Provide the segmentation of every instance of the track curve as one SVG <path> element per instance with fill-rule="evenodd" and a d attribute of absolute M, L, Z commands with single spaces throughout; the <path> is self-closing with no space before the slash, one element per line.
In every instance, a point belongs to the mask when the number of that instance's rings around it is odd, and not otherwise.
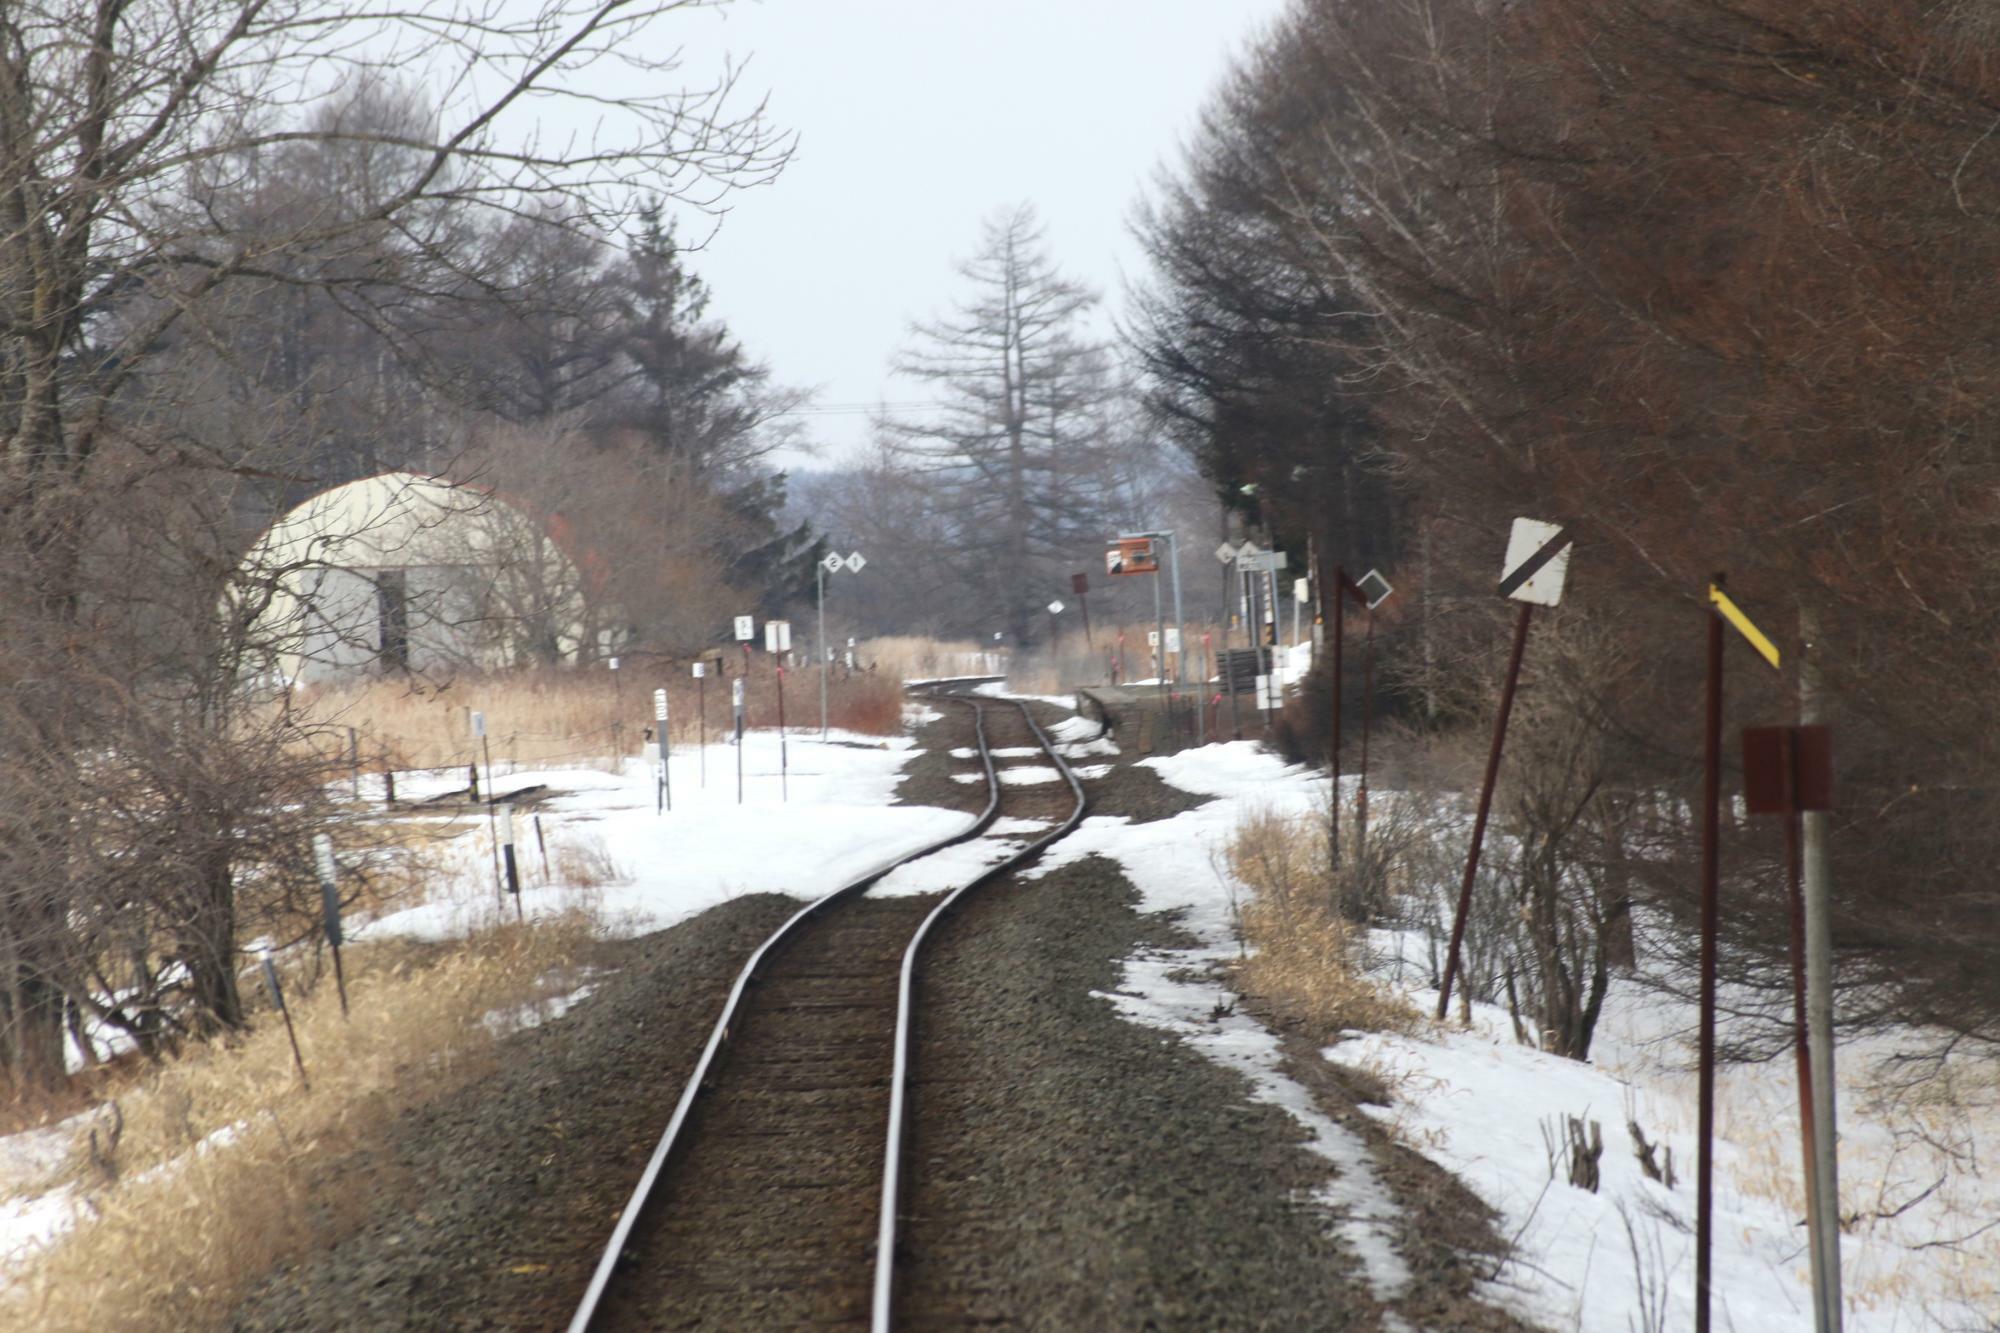
<path fill-rule="evenodd" d="M 1008 799 L 988 731 L 989 702 L 942 693 L 931 697 L 970 709 L 989 799 L 968 828 L 880 865 L 801 909 L 760 946 L 741 970 L 658 1144 L 622 1212 L 569 1326 L 573 1333 L 616 1325 L 654 1324 L 670 1309 L 677 1327 L 699 1325 L 705 1315 L 680 1303 L 683 1294 L 730 1302 L 732 1322 L 780 1322 L 805 1315 L 814 1321 L 892 1327 L 897 1225 L 915 1024 L 915 978 L 928 932 L 964 895 L 1033 859 L 1076 827 L 1086 809 L 1083 787 L 1023 703 L 1006 701 L 1070 789 L 1072 808 L 1054 829 L 936 896 L 866 899 L 867 891 L 896 870 L 987 833 Z M 875 1256 L 872 1289 L 864 1274 L 826 1271 L 866 1265 L 867 1239 L 830 1221 L 829 1199 L 851 1193 L 869 1152 L 858 1140 L 871 1122 L 883 1163 L 873 1233 Z M 779 1253 L 767 1223 L 773 1198 L 794 1221 L 793 1253 Z M 635 1264 L 634 1246 L 648 1235 L 655 1256 L 646 1267 Z M 655 1289 L 651 1301 L 631 1293 L 649 1281 Z M 886 1110 L 876 1107 L 886 1084 Z"/>

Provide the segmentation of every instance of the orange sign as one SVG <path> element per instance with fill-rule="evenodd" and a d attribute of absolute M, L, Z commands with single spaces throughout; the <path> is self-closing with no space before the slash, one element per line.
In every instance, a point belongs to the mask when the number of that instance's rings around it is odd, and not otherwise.
<path fill-rule="evenodd" d="M 1116 545 L 1106 551 L 1106 568 L 1109 575 L 1157 574 L 1160 568 L 1158 557 L 1153 547 L 1152 539 L 1148 537 L 1128 537 L 1117 539 Z"/>

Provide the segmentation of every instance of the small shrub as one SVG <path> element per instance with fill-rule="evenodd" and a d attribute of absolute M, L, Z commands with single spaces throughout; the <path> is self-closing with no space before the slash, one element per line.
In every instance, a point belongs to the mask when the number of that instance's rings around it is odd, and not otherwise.
<path fill-rule="evenodd" d="M 1283 816 L 1265 811 L 1241 824 L 1229 847 L 1229 869 L 1250 892 L 1239 913 L 1249 954 L 1238 966 L 1241 989 L 1267 1000 L 1286 1016 L 1309 1024 L 1317 1034 L 1327 1037 L 1347 1029 L 1409 1031 L 1419 1022 L 1417 1012 L 1396 993 L 1366 976 L 1363 966 L 1365 931 L 1339 915 L 1339 879 L 1330 871 L 1325 828 L 1315 819 Z"/>

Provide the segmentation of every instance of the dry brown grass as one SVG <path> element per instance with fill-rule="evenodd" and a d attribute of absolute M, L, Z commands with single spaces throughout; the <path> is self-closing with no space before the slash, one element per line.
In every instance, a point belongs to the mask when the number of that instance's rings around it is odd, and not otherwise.
<path fill-rule="evenodd" d="M 1261 812 L 1242 822 L 1228 848 L 1228 869 L 1248 893 L 1237 902 L 1240 928 L 1248 953 L 1238 966 L 1240 989 L 1265 1000 L 1287 1018 L 1308 1024 L 1316 1035 L 1327 1037 L 1347 1029 L 1408 1032 L 1420 1025 L 1420 1016 L 1399 994 L 1367 977 L 1361 967 L 1365 931 L 1340 917 L 1334 909 L 1338 889 L 1329 870 L 1325 831 L 1317 820 Z"/>
<path fill-rule="evenodd" d="M 1009 654 L 973 640 L 948 641 L 916 636 L 886 636 L 862 641 L 856 648 L 857 663 L 898 680 L 917 680 L 959 676 L 1005 674 Z"/>
<path fill-rule="evenodd" d="M 1014 657 L 1008 673 L 1008 686 L 1016 692 L 1046 694 L 1070 691 L 1082 687 L 1157 677 L 1148 636 L 1158 629 L 1153 621 L 1095 626 L 1087 641 L 1080 622 L 1066 612 L 1057 642 Z M 1191 621 L 1186 625 L 1186 660 L 1181 675 L 1189 682 L 1207 678 L 1214 672 L 1214 653 L 1222 644 L 1222 632 L 1213 624 Z M 1210 643 L 1204 649 L 1202 635 L 1210 635 Z M 1170 673 L 1175 664 L 1170 656 L 1168 664 Z M 1236 647 L 1244 646 L 1238 632 Z"/>
<path fill-rule="evenodd" d="M 0 1325 L 46 1329 L 181 1328 L 212 1324 L 240 1296 L 246 1281 L 335 1237 L 366 1213 L 373 1181 L 318 1170 L 330 1157 L 378 1137 L 395 1113 L 461 1085 L 493 1064 L 497 1043 L 483 1016 L 531 1002 L 591 955 L 594 923 L 581 918 L 494 929 L 448 949 L 378 945 L 352 951 L 352 1019 L 343 1019 L 330 984 L 292 998 L 298 1037 L 312 1082 L 300 1086 L 282 1023 L 269 1013 L 246 1038 L 204 1047 L 160 1068 L 117 1101 L 123 1127 L 111 1144 L 107 1109 L 97 1144 L 81 1144 L 68 1169 L 91 1220 L 26 1264 L 0 1302 Z"/>
<path fill-rule="evenodd" d="M 461 676 L 442 686 L 411 680 L 376 680 L 300 693 L 295 702 L 306 717 L 328 729 L 321 733 L 345 747 L 348 727 L 357 733 L 364 771 L 445 768 L 483 762 L 488 749 L 494 765 L 513 771 L 526 767 L 605 765 L 639 753 L 653 718 L 653 690 L 667 687 L 674 741 L 691 744 L 701 732 L 697 703 L 705 699 L 708 738 L 717 739 L 729 726 L 731 681 L 713 673 L 703 685 L 691 678 L 685 665 L 666 666 L 627 662 L 619 670 L 548 670 Z M 836 670 L 829 678 L 828 718 L 830 726 L 873 734 L 894 734 L 901 729 L 901 679 L 881 672 L 844 677 Z M 746 705 L 748 726 L 761 728 L 778 724 L 778 683 L 769 657 L 753 656 Z M 786 725 L 798 728 L 818 724 L 818 678 L 810 668 L 786 673 Z M 486 747 L 472 735 L 471 712 L 485 715 Z M 743 672 L 739 653 L 726 662 L 731 674 Z"/>

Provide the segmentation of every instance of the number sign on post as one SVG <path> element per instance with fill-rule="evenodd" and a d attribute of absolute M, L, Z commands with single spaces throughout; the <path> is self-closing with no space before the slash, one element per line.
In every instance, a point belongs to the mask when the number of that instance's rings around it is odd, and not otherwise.
<path fill-rule="evenodd" d="M 734 621 L 734 634 L 736 641 L 744 643 L 752 642 L 755 636 L 755 621 L 753 616 L 735 616 Z"/>
<path fill-rule="evenodd" d="M 659 765 L 656 798 L 656 814 L 671 810 L 671 792 L 669 710 L 667 691 L 662 687 L 654 691 L 654 709 Z"/>

